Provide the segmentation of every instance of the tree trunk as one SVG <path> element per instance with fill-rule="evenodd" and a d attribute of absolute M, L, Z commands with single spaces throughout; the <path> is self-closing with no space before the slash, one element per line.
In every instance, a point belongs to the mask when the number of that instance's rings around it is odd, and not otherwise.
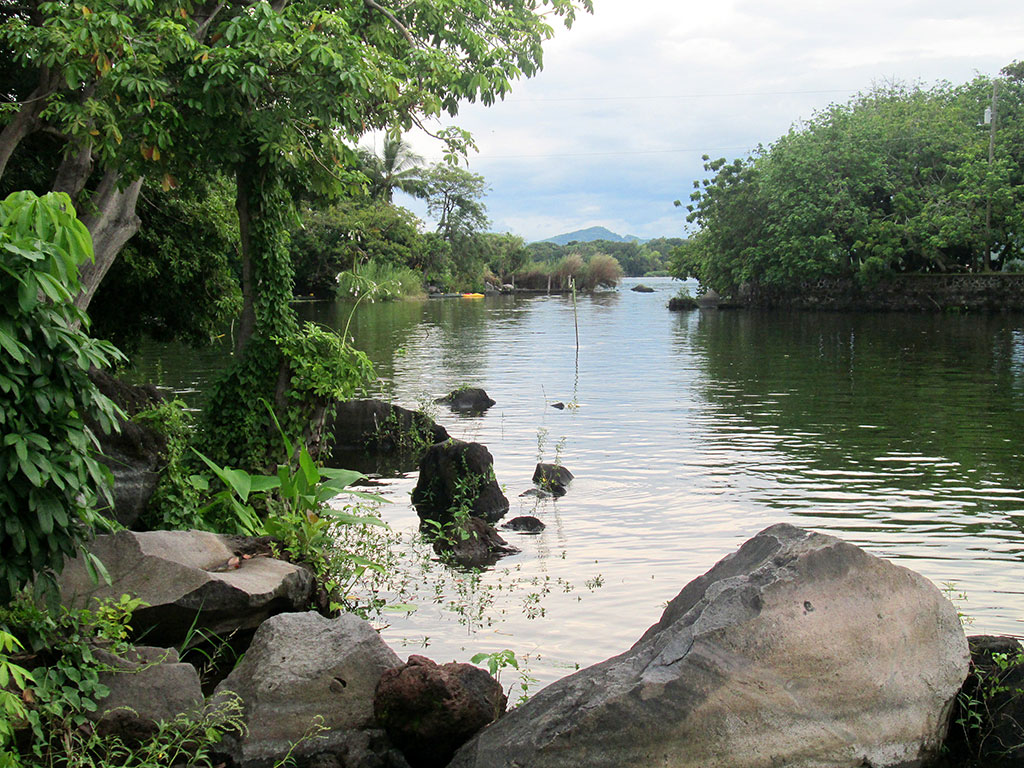
<path fill-rule="evenodd" d="M 235 354 L 240 354 L 248 340 L 253 335 L 255 327 L 255 315 L 253 299 L 252 260 L 251 210 L 250 199 L 254 182 L 251 164 L 244 164 L 236 167 L 236 209 L 238 216 L 239 226 L 243 307 L 239 323 L 238 334 L 235 340 Z"/>
<path fill-rule="evenodd" d="M 65 155 L 59 167 L 51 191 L 60 192 L 65 192 L 77 203 L 78 197 L 84 188 L 93 170 L 93 159 L 91 146 L 88 142 L 71 149 L 70 153 Z"/>
<path fill-rule="evenodd" d="M 48 101 L 47 97 L 54 91 L 54 79 L 50 74 L 49 69 L 44 67 L 37 86 L 23 103 L 21 107 L 12 120 L 0 132 L 0 177 L 1 179 L 11 157 L 23 138 L 35 131 L 39 125 L 39 115 L 47 105 Z"/>
<path fill-rule="evenodd" d="M 87 309 L 99 285 L 123 246 L 138 230 L 141 222 L 135 211 L 143 179 L 136 179 L 123 189 L 118 189 L 119 173 L 112 170 L 106 172 L 91 201 L 93 211 L 81 217 L 93 239 L 95 260 L 81 267 L 82 292 L 75 299 L 76 306 L 83 310 Z"/>

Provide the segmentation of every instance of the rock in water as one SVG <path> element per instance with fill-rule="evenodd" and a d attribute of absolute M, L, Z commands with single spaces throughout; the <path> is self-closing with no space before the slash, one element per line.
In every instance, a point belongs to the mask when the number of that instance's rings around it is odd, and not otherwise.
<path fill-rule="evenodd" d="M 450 768 L 649 768 L 656 765 L 677 768 L 842 768 L 914 766 L 937 754 L 944 737 L 951 705 L 969 668 L 967 644 L 955 610 L 936 587 L 921 576 L 837 539 L 782 524 L 766 529 L 682 590 L 653 627 L 627 652 L 556 682 L 479 734 L 458 752 Z"/>
<path fill-rule="evenodd" d="M 527 516 L 519 516 L 509 521 L 502 526 L 505 529 L 533 534 L 539 533 L 545 529 L 546 525 L 540 520 L 533 516 L 525 515 Z"/>
<path fill-rule="evenodd" d="M 466 387 L 454 390 L 444 397 L 436 399 L 436 403 L 448 405 L 453 411 L 467 413 L 481 413 L 494 405 L 495 401 L 488 396 L 484 389 Z"/>
<path fill-rule="evenodd" d="M 542 489 L 548 491 L 556 497 L 564 496 L 574 476 L 569 470 L 559 464 L 537 463 L 533 477 L 533 482 Z"/>
<path fill-rule="evenodd" d="M 330 620 L 314 612 L 277 615 L 264 623 L 257 631 L 243 659 L 215 691 L 214 702 L 231 691 L 242 699 L 247 733 L 241 738 L 230 736 L 223 743 L 237 765 L 247 768 L 267 768 L 281 764 L 288 754 L 302 763 L 314 755 L 347 755 L 346 766 L 354 761 L 351 754 L 356 748 L 363 752 L 374 724 L 373 695 L 383 672 L 402 663 L 368 623 L 349 613 Z M 303 738 L 317 721 L 325 728 L 313 738 Z M 381 766 L 395 762 L 380 761 Z"/>
<path fill-rule="evenodd" d="M 324 433 L 330 436 L 331 451 L 327 461 L 328 466 L 362 470 L 366 467 L 372 469 L 373 462 L 367 463 L 366 458 L 393 457 L 400 460 L 398 466 L 404 466 L 407 457 L 412 459 L 410 466 L 414 467 L 422 452 L 430 445 L 448 439 L 447 431 L 420 411 L 412 411 L 380 400 L 365 399 L 339 402 L 325 424 Z"/>
<path fill-rule="evenodd" d="M 468 568 L 483 568 L 493 564 L 503 556 L 517 553 L 521 550 L 509 545 L 491 525 L 481 518 L 469 517 L 462 520 L 454 521 L 439 535 L 434 535 L 433 550 L 446 561 Z"/>
<path fill-rule="evenodd" d="M 404 666 L 384 671 L 374 697 L 374 710 L 378 722 L 385 730 L 394 744 L 402 750 L 412 768 L 443 768 L 450 760 L 456 749 L 482 728 L 495 720 L 504 713 L 507 700 L 500 684 L 484 670 L 469 664 L 452 662 L 440 666 L 424 656 L 412 655 Z"/>
<path fill-rule="evenodd" d="M 465 510 L 469 516 L 478 517 L 492 523 L 500 519 L 509 509 L 509 502 L 502 492 L 494 476 L 493 459 L 487 448 L 481 444 L 456 440 L 448 440 L 429 447 L 421 460 L 419 478 L 411 498 L 420 517 L 444 523 L 450 522 L 459 510 Z"/>

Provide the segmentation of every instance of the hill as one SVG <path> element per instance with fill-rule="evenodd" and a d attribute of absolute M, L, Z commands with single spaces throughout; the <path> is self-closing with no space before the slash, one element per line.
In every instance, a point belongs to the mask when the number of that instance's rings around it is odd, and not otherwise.
<path fill-rule="evenodd" d="M 561 245 L 566 245 L 571 242 L 589 242 L 599 240 L 615 242 L 644 242 L 639 237 L 632 235 L 621 236 L 604 227 L 596 226 L 550 237 L 539 242 L 549 242 Z"/>

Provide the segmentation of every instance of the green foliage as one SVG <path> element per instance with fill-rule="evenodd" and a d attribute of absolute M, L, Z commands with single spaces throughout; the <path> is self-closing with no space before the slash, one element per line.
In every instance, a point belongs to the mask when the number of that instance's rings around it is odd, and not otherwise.
<path fill-rule="evenodd" d="M 128 349 L 137 345 L 143 335 L 162 341 L 178 339 L 195 346 L 206 345 L 222 333 L 241 308 L 241 296 L 233 258 L 239 244 L 237 216 L 234 209 L 234 192 L 228 179 L 221 174 L 191 173 L 178 189 L 163 191 L 157 183 L 146 184 L 139 207 L 140 229 L 115 260 L 89 307 L 96 334 Z"/>
<path fill-rule="evenodd" d="M 0 285 L 0 426 L 0 519 L 0 603 L 8 601 L 21 587 L 40 575 L 47 581 L 62 569 L 65 557 L 74 556 L 99 520 L 96 509 L 109 494 L 109 473 L 93 456 L 98 439 L 82 420 L 87 417 L 108 431 L 116 428 L 117 408 L 89 381 L 89 367 L 104 367 L 123 357 L 112 345 L 87 337 L 88 318 L 71 303 L 79 288 L 78 265 L 93 255 L 89 234 L 76 218 L 67 195 L 53 193 L 41 198 L 28 191 L 11 195 L 0 204 L 0 268 L 5 277 Z"/>
<path fill-rule="evenodd" d="M 194 418 L 181 400 L 173 400 L 136 414 L 132 420 L 160 433 L 166 440 L 165 466 L 161 471 L 157 486 L 140 518 L 141 524 L 150 529 L 203 529 L 208 526 L 199 513 L 199 492 L 191 478 L 194 468 L 189 448 L 194 437 Z"/>
<path fill-rule="evenodd" d="M 407 269 L 419 271 L 427 266 L 422 258 L 423 246 L 417 219 L 406 209 L 381 202 L 365 203 L 349 199 L 325 209 L 305 208 L 302 213 L 303 227 L 291 232 L 291 253 L 296 266 L 296 293 L 322 296 L 347 295 L 347 286 L 339 286 L 338 275 L 343 272 L 364 275 L 368 268 L 384 271 Z"/>
<path fill-rule="evenodd" d="M 987 654 L 985 665 L 973 664 L 972 673 L 964 687 L 957 696 L 957 710 L 954 716 L 954 724 L 959 726 L 972 757 L 977 759 L 1005 754 L 1017 750 L 1024 741 L 1024 728 L 1003 710 L 1011 708 L 1024 694 L 1024 688 L 1020 684 L 1024 667 L 1024 652 L 995 652 Z M 996 728 L 1003 729 L 1003 739 L 1010 724 L 1018 743 L 1004 743 L 994 737 Z"/>
<path fill-rule="evenodd" d="M 339 274 L 337 285 L 339 296 L 365 297 L 371 302 L 377 300 L 385 301 L 403 298 L 423 297 L 423 274 L 408 267 L 394 266 L 371 261 L 362 268 L 358 274 L 346 271 Z"/>
<path fill-rule="evenodd" d="M 275 424 L 264 408 L 256 406 L 261 400 L 275 404 L 275 413 L 290 440 L 311 436 L 315 427 L 333 401 L 349 399 L 374 377 L 372 365 L 366 355 L 347 343 L 344 336 L 308 322 L 302 329 L 271 340 L 258 336 L 251 340 L 246 354 L 223 374 L 215 384 L 204 414 L 199 448 L 215 462 L 257 472 L 274 465 L 280 443 Z"/>
<path fill-rule="evenodd" d="M 481 652 L 476 654 L 471 657 L 471 663 L 476 664 L 486 661 L 489 674 L 500 680 L 500 671 L 505 668 L 511 667 L 519 670 L 519 664 L 513 651 L 509 649 L 503 649 L 503 650 L 490 653 Z"/>
<path fill-rule="evenodd" d="M 367 191 L 371 199 L 390 204 L 393 198 L 393 190 L 397 189 L 414 196 L 420 196 L 422 192 L 421 167 L 424 159 L 410 150 L 410 146 L 400 137 L 389 137 L 385 138 L 380 156 L 366 149 L 359 151 L 360 169 L 369 181 Z"/>
<path fill-rule="evenodd" d="M 489 673 L 500 683 L 501 671 L 507 668 L 513 668 L 519 673 L 518 686 L 520 693 L 513 706 L 519 706 L 526 702 L 529 698 L 530 687 L 539 681 L 530 675 L 526 665 L 527 656 L 523 656 L 523 665 L 519 661 L 515 653 L 509 649 L 505 649 L 489 653 L 480 652 L 471 657 L 471 663 L 476 664 L 486 662 Z M 507 693 L 510 698 L 514 686 L 510 686 Z"/>
<path fill-rule="evenodd" d="M 364 477 L 361 473 L 347 470 L 318 467 L 304 444 L 294 445 L 285 434 L 268 404 L 267 409 L 278 430 L 288 462 L 278 465 L 276 475 L 251 475 L 243 470 L 220 466 L 201 454 L 196 453 L 222 483 L 223 487 L 210 505 L 227 511 L 219 519 L 232 522 L 240 533 L 272 536 L 279 544 L 283 554 L 292 560 L 309 566 L 330 591 L 339 586 L 332 577 L 347 568 L 356 579 L 367 569 L 379 570 L 380 566 L 361 556 L 341 549 L 337 543 L 337 527 L 352 525 L 371 525 L 387 527 L 378 517 L 330 507 L 329 502 L 342 494 L 377 503 L 383 501 L 380 497 L 352 490 L 349 486 Z M 261 519 L 253 507 L 254 501 L 265 513 Z"/>
<path fill-rule="evenodd" d="M 142 603 L 125 595 L 118 600 L 101 601 L 91 610 L 70 610 L 63 608 L 57 613 L 41 610 L 27 594 L 21 593 L 0 615 L 0 704 L 10 719 L 0 718 L 0 763 L 25 768 L 51 768 L 58 766 L 85 768 L 156 768 L 170 765 L 213 766 L 211 753 L 225 732 L 241 732 L 243 725 L 241 703 L 236 697 L 197 713 L 179 715 L 174 721 L 158 723 L 154 734 L 128 745 L 117 736 L 100 736 L 88 717 L 109 693 L 109 688 L 100 682 L 100 674 L 113 670 L 96 651 L 97 647 L 122 659 L 133 650 L 128 640 L 132 612 Z M 37 665 L 30 671 L 12 662 L 10 655 L 20 647 L 34 652 Z"/>
<path fill-rule="evenodd" d="M 1024 176 L 1020 146 L 1024 84 L 1000 80 L 999 131 L 978 127 L 978 120 L 991 98 L 993 82 L 981 79 L 959 86 L 940 85 L 930 89 L 890 86 L 878 87 L 845 105 L 834 105 L 745 160 L 704 160 L 710 178 L 694 184 L 688 219 L 699 227 L 696 235 L 673 253 L 673 271 L 677 277 L 694 276 L 723 295 L 734 294 L 742 284 L 787 287 L 824 277 L 855 277 L 870 284 L 891 273 L 986 270 L 989 251 L 1006 261 L 1020 254 Z M 995 142 L 990 160 L 989 138 Z"/>
<path fill-rule="evenodd" d="M 352 347 L 343 336 L 327 328 L 311 323 L 306 323 L 301 332 L 276 339 L 291 375 L 289 397 L 302 402 L 310 393 L 318 397 L 346 401 L 376 376 L 366 354 Z"/>
<path fill-rule="evenodd" d="M 667 255 L 684 242 L 681 238 L 659 238 L 643 243 L 632 241 L 617 242 L 606 240 L 599 240 L 584 242 L 573 242 L 567 245 L 560 245 L 549 242 L 536 242 L 527 246 L 533 261 L 543 263 L 553 264 L 571 253 L 575 253 L 585 258 L 590 258 L 597 254 L 605 254 L 614 258 L 620 266 L 625 276 L 655 276 L 649 273 L 663 271 L 668 264 Z"/>
<path fill-rule="evenodd" d="M 484 178 L 458 166 L 442 163 L 433 166 L 422 174 L 423 182 L 423 195 L 427 202 L 428 213 L 438 222 L 437 231 L 446 240 L 451 242 L 485 229 L 489 223 L 486 214 L 486 208 L 482 201 L 487 189 Z"/>
<path fill-rule="evenodd" d="M 619 283 L 624 272 L 615 258 L 605 253 L 593 251 L 585 258 L 582 253 L 573 250 L 561 256 L 557 262 L 534 262 L 526 266 L 514 275 L 517 287 L 538 290 L 549 289 L 568 292 L 574 284 L 579 290 L 592 291 L 602 287 L 613 287 Z"/>

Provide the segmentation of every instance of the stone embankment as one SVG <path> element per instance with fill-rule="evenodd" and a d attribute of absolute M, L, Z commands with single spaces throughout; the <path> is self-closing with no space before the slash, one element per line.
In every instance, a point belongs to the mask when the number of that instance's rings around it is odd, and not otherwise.
<path fill-rule="evenodd" d="M 893 276 L 875 284 L 861 284 L 851 279 L 829 278 L 806 282 L 790 290 L 745 286 L 728 306 L 776 307 L 836 311 L 919 311 L 924 312 L 947 311 L 1024 311 L 1024 275 L 988 274 L 925 274 Z"/>

